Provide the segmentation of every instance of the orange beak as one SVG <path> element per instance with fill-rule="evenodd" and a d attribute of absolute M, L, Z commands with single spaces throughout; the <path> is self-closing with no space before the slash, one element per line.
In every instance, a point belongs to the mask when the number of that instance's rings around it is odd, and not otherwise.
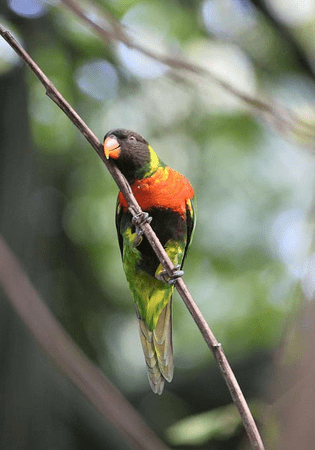
<path fill-rule="evenodd" d="M 104 146 L 104 152 L 106 159 L 109 159 L 110 157 L 116 159 L 118 159 L 120 154 L 120 146 L 117 140 L 113 137 L 108 137 L 105 139 Z"/>

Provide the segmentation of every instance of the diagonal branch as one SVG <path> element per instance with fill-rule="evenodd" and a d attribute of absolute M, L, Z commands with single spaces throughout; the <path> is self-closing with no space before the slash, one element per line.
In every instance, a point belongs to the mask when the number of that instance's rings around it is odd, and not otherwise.
<path fill-rule="evenodd" d="M 106 378 L 101 372 L 83 353 L 74 343 L 54 317 L 48 308 L 39 297 L 37 292 L 24 272 L 16 258 L 9 249 L 0 235 L 0 281 L 5 292 L 16 310 L 33 335 L 50 357 L 67 375 L 72 382 L 89 400 L 102 416 L 114 426 L 132 444 L 132 448 L 143 450 L 170 450 L 154 433 L 145 423 L 141 417 L 120 393 Z"/>
<path fill-rule="evenodd" d="M 262 441 L 255 423 L 244 397 L 228 362 L 221 346 L 217 341 L 188 290 L 183 280 L 180 279 L 176 281 L 175 285 L 179 293 L 196 323 L 205 341 L 212 352 L 226 382 L 234 402 L 239 412 L 253 449 L 258 450 L 263 450 L 264 448 Z M 11 34 L 0 25 L 0 34 L 21 57 L 35 74 L 46 88 L 46 93 L 65 113 L 95 149 L 104 162 L 123 194 L 129 205 L 133 215 L 141 213 L 141 209 L 138 204 L 133 195 L 130 187 L 125 178 L 113 163 L 105 158 L 102 145 L 96 137 L 80 117 L 63 97 L 41 70 L 28 54 L 18 43 Z M 139 226 L 157 255 L 162 265 L 166 270 L 169 276 L 172 275 L 174 267 L 160 242 L 151 227 L 147 222 Z"/>
<path fill-rule="evenodd" d="M 310 150 L 314 152 L 315 140 L 315 125 L 302 119 L 291 110 L 273 101 L 269 102 L 250 95 L 237 88 L 228 82 L 220 78 L 208 69 L 202 67 L 186 60 L 178 55 L 174 56 L 162 55 L 145 47 L 134 40 L 131 36 L 126 33 L 123 25 L 105 9 L 104 5 L 100 7 L 94 4 L 92 0 L 88 1 L 89 6 L 98 13 L 96 15 L 98 23 L 81 7 L 78 1 L 72 0 L 61 0 L 61 2 L 87 25 L 102 39 L 111 44 L 118 41 L 135 50 L 169 67 L 178 78 L 187 82 L 190 79 L 177 75 L 181 72 L 195 75 L 202 77 L 199 81 L 202 82 L 202 79 L 208 80 L 222 88 L 233 96 L 241 100 L 253 111 L 259 114 L 263 117 L 265 121 L 272 124 L 280 133 L 292 139 L 296 140 Z M 106 23 L 108 29 L 104 28 Z"/>

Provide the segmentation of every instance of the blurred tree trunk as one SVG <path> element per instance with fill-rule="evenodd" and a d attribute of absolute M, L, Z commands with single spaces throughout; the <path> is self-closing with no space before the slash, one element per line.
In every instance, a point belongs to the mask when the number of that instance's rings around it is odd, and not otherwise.
<path fill-rule="evenodd" d="M 52 365 L 16 314 L 0 288 L 0 448 L 7 450 L 66 450 L 76 448 L 94 450 L 106 448 L 129 449 L 129 445 L 109 426 L 103 421 L 82 396 Z M 41 214 L 40 207 L 33 209 L 34 193 L 39 192 L 41 188 L 37 181 L 37 167 L 34 148 L 31 141 L 28 117 L 27 92 L 25 81 L 25 67 L 20 65 L 0 77 L 0 131 L 1 141 L 0 164 L 0 232 L 21 262 L 30 278 L 39 289 L 44 301 L 53 297 L 53 277 L 46 274 L 52 275 L 56 262 L 60 264 L 60 253 L 54 250 L 63 246 L 62 236 L 56 241 L 38 234 L 38 230 L 31 225 L 30 214 Z M 54 221 L 61 216 L 57 202 L 49 208 L 50 219 Z"/>
<path fill-rule="evenodd" d="M 270 448 L 276 448 L 280 450 L 306 450 L 314 448 L 315 437 L 314 416 L 315 392 L 314 388 L 315 382 L 315 329 L 314 325 L 315 319 L 315 300 L 306 304 L 294 321 L 288 331 L 287 335 L 277 359 L 277 376 L 273 392 L 276 399 L 267 410 L 267 419 L 266 435 L 270 444 Z"/>
<path fill-rule="evenodd" d="M 58 448 L 62 448 L 56 437 L 61 434 L 57 432 L 50 409 L 46 403 L 53 400 L 49 397 L 49 385 L 51 384 L 50 367 L 47 363 L 46 359 L 5 298 L 1 298 L 0 309 L 0 337 L 1 381 L 0 385 L 1 399 L 1 419 L 0 448 L 11 450 L 53 448 L 50 443 L 55 442 Z M 41 273 L 44 269 L 45 261 L 39 260 L 36 250 L 38 246 L 38 237 L 31 227 L 28 215 L 30 200 L 36 186 L 36 167 L 34 163 L 34 153 L 30 142 L 24 70 L 21 66 L 1 77 L 0 88 L 0 95 L 2 107 L 0 112 L 1 136 L 0 179 L 0 231 L 19 258 L 30 276 Z"/>

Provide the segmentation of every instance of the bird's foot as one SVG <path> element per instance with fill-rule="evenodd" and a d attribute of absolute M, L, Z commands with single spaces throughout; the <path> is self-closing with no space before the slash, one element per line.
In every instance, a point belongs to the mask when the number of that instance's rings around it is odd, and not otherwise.
<path fill-rule="evenodd" d="M 145 223 L 149 223 L 153 220 L 152 219 L 147 212 L 140 212 L 132 217 L 132 223 L 135 225 L 136 229 L 136 236 L 134 242 L 134 247 L 136 247 L 141 243 L 142 239 L 143 232 L 139 227 Z"/>
<path fill-rule="evenodd" d="M 184 275 L 184 271 L 182 270 L 180 270 L 180 265 L 176 265 L 175 267 L 174 265 L 173 274 L 170 276 L 169 276 L 166 270 L 164 270 L 157 274 L 156 277 L 158 280 L 170 285 L 174 284 L 178 278 L 180 278 Z"/>
<path fill-rule="evenodd" d="M 148 213 L 143 211 L 139 213 L 134 215 L 132 218 L 132 222 L 135 226 L 139 226 L 144 224 L 145 223 L 149 223 L 152 221 L 152 217 L 150 217 Z"/>

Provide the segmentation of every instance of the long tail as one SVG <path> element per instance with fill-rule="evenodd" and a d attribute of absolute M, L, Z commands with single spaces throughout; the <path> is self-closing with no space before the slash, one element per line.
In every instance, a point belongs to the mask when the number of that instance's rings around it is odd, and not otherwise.
<path fill-rule="evenodd" d="M 162 394 L 164 385 L 166 379 L 169 383 L 172 379 L 174 369 L 173 358 L 172 331 L 172 301 L 171 299 L 161 312 L 156 327 L 152 332 L 141 318 L 138 318 L 139 322 L 140 336 L 148 371 L 149 381 L 152 389 L 154 393 Z"/>

